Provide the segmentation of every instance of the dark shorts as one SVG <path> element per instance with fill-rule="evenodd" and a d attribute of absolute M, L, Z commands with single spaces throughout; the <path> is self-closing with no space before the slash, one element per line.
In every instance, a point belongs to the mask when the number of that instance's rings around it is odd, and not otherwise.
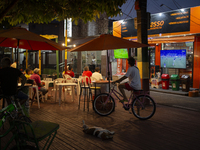
<path fill-rule="evenodd" d="M 125 83 L 125 86 L 127 90 L 135 90 L 127 83 Z"/>

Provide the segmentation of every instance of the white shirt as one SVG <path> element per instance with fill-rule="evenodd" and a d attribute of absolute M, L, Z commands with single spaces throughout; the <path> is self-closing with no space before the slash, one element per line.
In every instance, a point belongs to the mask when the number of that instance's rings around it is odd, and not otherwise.
<path fill-rule="evenodd" d="M 96 64 L 96 59 L 92 59 L 92 64 Z"/>
<path fill-rule="evenodd" d="M 96 80 L 100 80 L 103 79 L 101 74 L 99 72 L 95 72 L 92 74 L 92 78 L 93 76 Z"/>
<path fill-rule="evenodd" d="M 129 66 L 127 73 L 124 75 L 129 78 L 129 84 L 132 88 L 136 90 L 140 90 L 141 89 L 141 85 L 140 78 L 139 69 L 137 67 L 134 66 L 130 67 Z"/>

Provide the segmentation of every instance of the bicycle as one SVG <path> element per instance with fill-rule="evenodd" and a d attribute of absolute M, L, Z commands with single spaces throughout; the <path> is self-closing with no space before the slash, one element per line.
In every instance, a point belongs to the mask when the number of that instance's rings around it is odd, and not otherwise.
<path fill-rule="evenodd" d="M 25 112 L 24 111 L 21 104 L 25 103 L 26 100 L 19 101 L 19 99 L 15 96 L 17 95 L 11 96 L 0 95 L 0 99 L 4 98 L 5 100 L 6 98 L 7 102 L 9 105 L 1 110 L 0 111 L 0 119 L 3 119 L 0 122 L 0 129 L 1 127 L 6 120 L 6 117 L 9 116 L 13 119 L 17 119 L 23 121 L 31 123 L 32 122 Z"/>
<path fill-rule="evenodd" d="M 9 105 L 0 110 L 0 129 L 2 129 L 4 124 L 8 119 L 10 127 L 3 135 L 0 135 L 0 149 L 1 147 L 1 138 L 5 137 L 10 132 L 14 133 L 13 134 L 13 135 L 9 140 L 5 146 L 3 150 L 7 148 L 13 140 L 15 140 L 19 139 L 18 132 L 16 130 L 16 124 L 12 121 L 17 120 L 23 121 L 31 123 L 32 122 L 29 117 L 26 116 L 22 107 L 20 103 L 16 97 L 17 96 L 9 96 L 1 95 L 0 97 L 6 99 L 8 104 L 9 103 L 10 103 Z M 18 148 L 29 149 L 34 149 L 36 148 L 29 145 L 20 144 L 20 147 Z M 22 126 L 19 127 L 22 128 Z M 22 103 L 24 102 L 23 100 Z"/>
<path fill-rule="evenodd" d="M 114 111 L 115 107 L 115 100 L 112 95 L 114 94 L 115 97 L 123 104 L 123 108 L 126 110 L 132 109 L 132 112 L 136 118 L 143 120 L 146 120 L 152 117 L 154 114 L 156 110 L 156 105 L 152 97 L 146 92 L 146 93 L 142 90 L 133 90 L 128 100 L 128 103 L 125 104 L 123 101 L 121 101 L 120 97 L 123 97 L 123 95 L 114 89 L 116 85 L 114 83 L 110 93 L 102 93 L 96 96 L 93 102 L 93 108 L 96 113 L 102 116 L 106 116 L 111 114 Z"/>
<path fill-rule="evenodd" d="M 47 146 L 47 150 L 48 150 L 52 142 L 56 135 L 59 128 L 59 124 L 44 121 L 40 121 L 30 122 L 29 118 L 23 115 L 19 117 L 17 117 L 18 108 L 15 102 L 16 101 L 11 100 L 11 104 L 1 110 L 0 111 L 0 129 L 9 117 L 10 127 L 3 135 L 0 135 L 0 149 L 1 147 L 1 139 L 7 135 L 8 135 L 11 131 L 13 135 L 5 145 L 4 149 L 2 150 L 6 150 L 13 141 L 14 140 L 16 144 L 12 149 L 16 149 L 21 150 L 21 149 L 26 150 L 30 150 L 35 149 L 39 150 L 39 141 L 40 141 L 48 137 L 49 137 L 46 142 L 43 148 L 44 150 Z M 35 143 L 35 146 L 29 145 L 26 143 L 29 142 Z M 52 134 L 54 136 L 51 138 Z M 17 104 L 20 105 L 20 104 L 21 103 Z"/>

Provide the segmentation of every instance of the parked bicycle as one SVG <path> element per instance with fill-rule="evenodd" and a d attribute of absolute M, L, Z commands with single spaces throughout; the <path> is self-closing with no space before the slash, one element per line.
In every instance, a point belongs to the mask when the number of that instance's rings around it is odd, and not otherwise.
<path fill-rule="evenodd" d="M 8 135 L 11 131 L 12 132 L 12 136 L 7 142 L 3 148 L 3 150 L 6 150 L 13 141 L 15 141 L 16 145 L 11 148 L 13 149 L 22 150 L 35 150 L 35 149 L 39 150 L 39 146 L 38 143 L 42 140 L 48 137 L 48 138 L 43 148 L 44 150 L 45 148 L 48 150 L 57 133 L 57 131 L 59 128 L 59 124 L 53 123 L 52 122 L 40 121 L 31 122 L 31 120 L 26 116 L 25 116 L 22 108 L 16 106 L 21 106 L 19 102 L 18 101 L 16 105 L 16 100 L 13 96 L 8 98 L 11 99 L 11 104 L 10 104 L 1 110 L 0 111 L 0 130 L 2 129 L 3 125 L 6 121 L 9 121 L 10 126 L 9 128 L 4 134 L 0 135 L 0 148 L 2 148 L 1 145 L 1 139 Z M 27 142 L 35 143 L 34 144 L 35 146 L 27 144 Z M 22 112 L 22 114 L 20 113 L 18 112 Z"/>
<path fill-rule="evenodd" d="M 4 98 L 7 102 L 9 105 L 1 110 L 0 111 L 0 129 L 1 127 L 4 123 L 6 120 L 6 118 L 12 119 L 12 120 L 16 119 L 27 122 L 31 123 L 32 122 L 28 116 L 27 111 L 25 114 L 24 109 L 23 109 L 21 104 L 25 103 L 26 100 L 19 101 L 19 99 L 14 96 L 10 96 L 0 95 L 0 98 Z"/>
<path fill-rule="evenodd" d="M 3 150 L 8 148 L 8 147 L 13 140 L 18 141 L 19 137 L 18 131 L 16 129 L 16 125 L 15 120 L 23 121 L 31 123 L 32 122 L 29 117 L 26 116 L 24 111 L 22 107 L 20 102 L 18 101 L 20 100 L 15 97 L 17 96 L 10 96 L 0 95 L 0 98 L 2 98 L 6 100 L 9 105 L 0 110 L 0 129 L 3 130 L 5 122 L 7 121 L 9 126 L 10 126 L 8 130 L 2 135 L 0 135 L 0 149 L 1 147 L 1 139 L 7 135 L 11 132 L 12 132 L 13 136 L 11 137 L 4 147 Z M 15 149 L 13 148 L 19 149 L 35 149 L 35 147 L 28 145 L 16 142 L 17 143 L 15 147 L 12 148 Z M 26 101 L 20 101 L 23 103 Z M 22 125 L 20 127 L 22 130 Z"/>
<path fill-rule="evenodd" d="M 121 101 L 120 97 L 123 97 L 122 94 L 115 90 L 116 84 L 112 84 L 111 92 L 109 93 L 102 93 L 96 96 L 94 100 L 93 105 L 94 111 L 98 114 L 102 116 L 106 116 L 111 114 L 114 111 L 115 107 L 115 101 L 114 96 L 123 104 L 123 108 L 126 110 L 132 109 L 132 113 L 135 114 L 133 115 L 139 119 L 144 120 L 151 118 L 154 114 L 156 110 L 156 105 L 152 97 L 146 92 L 142 90 L 136 90 L 132 91 L 127 103 L 125 103 L 122 101 Z"/>

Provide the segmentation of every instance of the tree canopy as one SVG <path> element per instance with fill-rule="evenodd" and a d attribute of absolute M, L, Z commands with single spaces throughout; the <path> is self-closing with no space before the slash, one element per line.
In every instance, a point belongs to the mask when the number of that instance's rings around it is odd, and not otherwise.
<path fill-rule="evenodd" d="M 85 22 L 94 20 L 94 19 L 102 13 L 106 12 L 107 16 L 111 17 L 115 16 L 120 13 L 121 9 L 119 8 L 122 4 L 126 2 L 126 0 L 3 0 L 1 1 L 0 2 L 0 23 L 2 23 L 2 21 L 8 21 L 10 25 L 15 25 L 21 23 L 46 23 L 50 22 L 55 19 L 59 21 L 63 20 L 67 18 L 72 18 L 72 20 L 76 20 L 81 19 Z"/>

